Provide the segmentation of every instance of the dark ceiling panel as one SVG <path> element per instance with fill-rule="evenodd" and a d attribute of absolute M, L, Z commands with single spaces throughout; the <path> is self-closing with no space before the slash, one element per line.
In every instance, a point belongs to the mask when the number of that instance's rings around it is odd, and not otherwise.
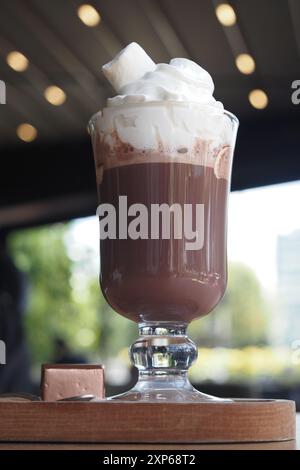
<path fill-rule="evenodd" d="M 288 0 L 288 2 L 290 13 L 290 18 L 293 30 L 293 34 L 296 42 L 298 52 L 298 56 L 300 59 L 300 4 L 299 0 Z"/>
<path fill-rule="evenodd" d="M 91 114 L 103 107 L 106 97 L 113 93 L 100 72 L 101 65 L 111 59 L 119 49 L 132 41 L 139 42 L 158 63 L 178 54 L 195 60 L 212 74 L 215 84 L 215 96 L 223 102 L 225 107 L 241 119 L 233 176 L 233 188 L 238 189 L 300 178 L 300 158 L 298 146 L 300 119 L 300 107 L 291 103 L 291 81 L 299 78 L 300 63 L 299 0 L 231 0 L 237 12 L 238 27 L 246 46 L 255 58 L 257 69 L 251 76 L 242 75 L 235 67 L 235 58 L 229 36 L 216 18 L 213 1 L 206 0 L 91 0 L 92 4 L 99 10 L 102 20 L 96 28 L 88 28 L 77 18 L 77 9 L 82 0 L 52 0 L 48 2 L 37 0 L 1 0 L 0 31 L 0 79 L 7 83 L 7 104 L 0 107 L 0 207 L 26 203 L 93 194 L 95 181 L 91 149 L 85 126 Z M 23 52 L 30 59 L 30 67 L 23 73 L 17 73 L 8 67 L 5 60 L 8 52 L 15 49 Z M 61 107 L 50 106 L 43 96 L 44 89 L 51 84 L 61 86 L 67 94 L 67 102 Z M 38 140 L 32 144 L 25 144 L 16 138 L 16 127 L 25 120 L 38 127 Z M 253 109 L 248 102 L 248 94 L 252 88 L 264 88 L 269 96 L 269 106 L 261 111 Z M 93 202 L 89 207 L 87 201 L 94 201 L 89 196 L 72 211 L 71 216 L 94 212 Z"/>
<path fill-rule="evenodd" d="M 291 84 L 293 80 L 297 78 L 300 68 L 299 57 L 292 24 L 289 6 L 289 2 L 285 0 L 267 0 L 263 1 L 257 0 L 250 1 L 235 1 L 234 4 L 238 15 L 239 23 L 247 42 L 249 48 L 255 59 L 257 68 L 256 75 L 256 87 L 263 88 L 267 91 L 270 101 L 269 111 L 278 116 L 288 115 L 297 111 L 292 103 L 291 98 Z"/>
<path fill-rule="evenodd" d="M 124 46 L 131 42 L 138 42 L 141 46 L 145 48 L 154 61 L 158 62 L 169 61 L 169 57 L 168 52 L 159 39 L 152 24 L 149 21 L 141 7 L 140 3 L 136 0 L 111 0 L 108 2 L 105 0 L 98 0 L 95 4 L 99 5 L 99 10 L 103 13 L 104 21 L 108 21 L 114 31 L 122 41 Z"/>
<path fill-rule="evenodd" d="M 221 26 L 218 22 L 214 12 L 213 4 L 211 0 L 203 0 L 199 1 L 189 0 L 160 0 L 161 6 L 170 20 L 171 23 L 177 32 L 190 55 L 190 58 L 196 61 L 209 71 L 213 76 L 222 75 L 233 75 L 236 73 L 232 54 Z"/>
<path fill-rule="evenodd" d="M 240 26 L 244 34 L 251 52 L 255 57 L 259 73 L 264 76 L 277 77 L 291 76 L 299 74 L 299 59 L 296 42 L 294 37 L 288 0 L 249 0 L 247 1 L 237 1 L 233 2 L 236 9 Z"/>
<path fill-rule="evenodd" d="M 8 2 L 5 1 L 5 15 L 8 21 L 15 26 L 9 34 L 7 30 L 7 34 L 13 43 L 12 37 L 16 36 L 14 41 L 17 47 L 27 55 L 31 62 L 42 70 L 60 85 L 64 82 L 71 83 L 77 83 L 85 93 L 86 100 L 92 104 L 94 99 L 95 77 L 80 61 L 77 56 L 60 38 L 56 31 L 32 8 L 30 3 L 24 2 L 20 0 L 15 0 Z"/>
<path fill-rule="evenodd" d="M 56 61 L 53 56 L 53 49 L 54 45 L 50 42 L 44 48 L 43 43 L 43 35 L 38 33 L 42 32 L 38 24 L 36 24 L 29 13 L 29 9 L 26 9 L 26 16 L 24 20 L 22 17 L 23 6 L 15 0 L 2 0 L 1 3 L 0 28 L 1 36 L 5 36 L 16 49 L 24 53 L 32 63 L 44 70 L 46 74 L 51 71 L 55 71 L 56 76 L 60 76 L 64 74 L 64 70 L 62 68 Z"/>
<path fill-rule="evenodd" d="M 81 67 L 88 71 L 91 74 L 90 79 L 94 78 L 99 84 L 105 82 L 100 73 L 100 65 L 110 60 L 124 45 L 112 32 L 110 38 L 113 43 L 111 47 L 106 47 L 105 35 L 108 27 L 108 24 L 103 32 L 103 23 L 99 25 L 99 28 L 89 28 L 81 22 L 77 15 L 77 9 L 84 2 L 80 1 L 71 1 L 51 0 L 51 2 L 42 2 L 39 0 L 29 0 L 28 2 L 41 17 L 42 19 L 56 34 L 61 43 L 66 45 L 79 62 Z M 80 37 L 80 42 L 76 39 Z"/>

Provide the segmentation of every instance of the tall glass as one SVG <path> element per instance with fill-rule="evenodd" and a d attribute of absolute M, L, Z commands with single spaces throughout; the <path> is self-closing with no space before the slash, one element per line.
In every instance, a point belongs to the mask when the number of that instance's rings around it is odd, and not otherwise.
<path fill-rule="evenodd" d="M 187 376 L 188 369 L 197 357 L 197 348 L 187 335 L 187 327 L 191 321 L 207 314 L 219 303 L 225 291 L 227 280 L 227 203 L 230 186 L 232 160 L 238 125 L 237 117 L 228 112 L 197 104 L 167 103 L 145 103 L 105 109 L 91 118 L 89 126 L 92 139 L 98 186 L 100 227 L 100 284 L 105 299 L 116 312 L 138 323 L 140 336 L 130 349 L 131 360 L 139 372 L 139 380 L 133 389 L 112 399 L 136 401 L 200 401 L 218 399 L 199 392 L 192 387 Z"/>

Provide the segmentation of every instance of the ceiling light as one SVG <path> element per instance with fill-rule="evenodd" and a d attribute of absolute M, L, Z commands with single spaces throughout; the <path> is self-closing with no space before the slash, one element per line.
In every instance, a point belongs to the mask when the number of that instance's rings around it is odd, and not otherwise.
<path fill-rule="evenodd" d="M 87 4 L 84 4 L 79 7 L 77 11 L 78 16 L 82 22 L 86 25 L 90 27 L 94 27 L 100 23 L 101 19 L 101 17 L 97 10 L 91 5 Z"/>
<path fill-rule="evenodd" d="M 31 142 L 36 139 L 37 135 L 37 131 L 35 127 L 30 124 L 26 123 L 23 123 L 19 125 L 17 129 L 17 134 L 20 139 L 25 142 Z"/>
<path fill-rule="evenodd" d="M 236 65 L 239 71 L 244 74 L 250 74 L 254 72 L 255 68 L 255 62 L 252 56 L 246 53 L 242 53 L 236 57 Z"/>
<path fill-rule="evenodd" d="M 227 3 L 223 3 L 218 5 L 217 6 L 215 11 L 218 19 L 221 24 L 225 26 L 231 26 L 235 24 L 236 22 L 236 15 L 234 10 L 231 5 Z"/>
<path fill-rule="evenodd" d="M 248 97 L 250 103 L 254 108 L 259 109 L 264 109 L 268 104 L 268 97 L 266 93 L 262 90 L 260 89 L 255 89 L 250 92 Z"/>
<path fill-rule="evenodd" d="M 50 86 L 48 87 L 47 87 L 44 93 L 44 96 L 47 101 L 51 104 L 55 106 L 59 106 L 63 104 L 66 100 L 66 94 L 60 87 L 56 86 Z"/>
<path fill-rule="evenodd" d="M 29 66 L 29 62 L 27 58 L 20 52 L 16 51 L 11 51 L 7 56 L 6 61 L 7 59 L 7 64 L 13 69 L 18 72 L 22 72 L 26 70 Z"/>

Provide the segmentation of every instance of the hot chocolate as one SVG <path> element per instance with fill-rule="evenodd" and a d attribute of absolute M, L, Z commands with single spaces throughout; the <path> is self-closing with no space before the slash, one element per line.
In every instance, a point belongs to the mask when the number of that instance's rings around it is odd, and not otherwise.
<path fill-rule="evenodd" d="M 116 208 L 118 221 L 119 213 L 118 197 L 126 194 L 128 206 L 139 203 L 148 208 L 149 220 L 151 216 L 151 205 L 178 204 L 182 207 L 186 204 L 192 205 L 194 211 L 196 204 L 204 204 L 204 241 L 202 249 L 187 250 L 185 237 L 176 240 L 172 232 L 170 239 L 129 239 L 101 239 L 101 287 L 106 300 L 119 313 L 137 322 L 162 321 L 173 321 L 187 323 L 196 318 L 204 315 L 214 308 L 224 294 L 226 283 L 226 206 L 228 182 L 225 178 L 217 178 L 212 168 L 197 164 L 168 162 L 123 165 L 105 170 L 102 183 L 99 188 L 101 203 L 111 204 Z"/>
<path fill-rule="evenodd" d="M 119 313 L 137 322 L 170 321 L 188 323 L 195 318 L 205 315 L 216 306 L 225 291 L 226 281 L 226 216 L 232 153 L 230 145 L 233 133 L 232 123 L 224 113 L 222 104 L 212 97 L 213 83 L 209 74 L 199 66 L 186 59 L 174 59 L 168 64 L 155 64 L 138 45 L 132 44 L 102 70 L 120 95 L 108 100 L 108 107 L 96 116 L 93 139 L 100 203 L 113 205 L 118 221 L 120 216 L 119 197 L 127 197 L 127 206 L 142 204 L 150 215 L 152 205 L 191 205 L 191 219 L 198 205 L 204 205 L 204 217 L 202 221 L 203 243 L 193 250 L 187 250 L 186 237 L 176 238 L 172 232 L 167 240 L 161 233 L 158 239 L 138 237 L 134 238 L 119 236 L 119 230 L 112 236 L 101 240 L 100 252 L 101 262 L 101 285 L 103 293 L 110 305 Z"/>
<path fill-rule="evenodd" d="M 230 183 L 231 165 L 238 121 L 213 97 L 214 84 L 208 72 L 188 59 L 172 59 L 169 64 L 155 64 L 139 45 L 132 43 L 102 69 L 118 95 L 108 100 L 106 107 L 92 118 L 90 125 L 95 161 L 100 205 L 97 212 L 100 218 L 100 283 L 105 298 L 115 311 L 139 324 L 140 337 L 130 348 L 131 360 L 140 371 L 138 383 L 131 391 L 113 399 L 151 401 L 204 401 L 215 399 L 195 391 L 188 380 L 187 370 L 197 357 L 197 347 L 186 335 L 187 325 L 194 319 L 207 314 L 217 305 L 225 291 L 227 279 L 226 243 L 227 221 L 227 202 Z"/>

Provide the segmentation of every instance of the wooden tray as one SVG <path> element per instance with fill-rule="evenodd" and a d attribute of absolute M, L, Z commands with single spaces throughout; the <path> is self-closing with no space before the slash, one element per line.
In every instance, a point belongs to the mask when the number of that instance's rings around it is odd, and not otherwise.
<path fill-rule="evenodd" d="M 285 441 L 295 439 L 295 402 L 284 400 L 236 400 L 232 402 L 194 403 L 143 403 L 109 402 L 90 403 L 70 402 L 61 403 L 53 402 L 0 403 L 0 441 L 29 442 L 52 442 L 136 443 L 216 443 Z"/>

